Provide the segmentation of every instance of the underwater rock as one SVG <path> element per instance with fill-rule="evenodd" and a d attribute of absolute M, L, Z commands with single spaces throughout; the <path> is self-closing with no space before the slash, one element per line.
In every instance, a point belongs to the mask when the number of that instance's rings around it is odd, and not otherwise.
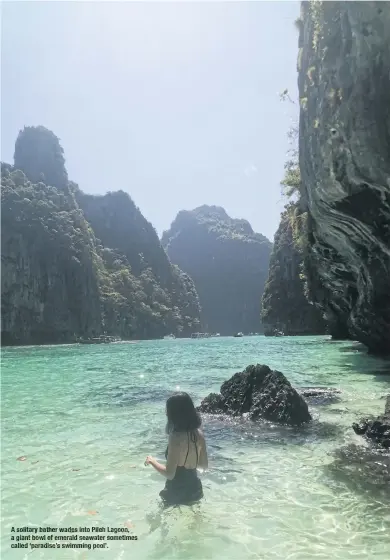
<path fill-rule="evenodd" d="M 369 491 L 371 495 L 377 495 L 379 499 L 387 498 L 390 494 L 390 454 L 384 449 L 353 444 L 350 444 L 337 449 L 331 454 L 334 458 L 333 462 L 326 466 L 325 469 L 332 474 L 335 480 L 343 482 L 349 486 L 354 490 L 360 491 L 365 494 Z"/>
<path fill-rule="evenodd" d="M 341 392 L 339 389 L 326 387 L 303 387 L 298 389 L 299 394 L 306 400 L 309 400 L 310 404 L 328 404 L 339 401 Z"/>
<path fill-rule="evenodd" d="M 385 413 L 374 420 L 364 419 L 359 422 L 352 425 L 352 427 L 356 434 L 363 435 L 385 449 L 390 449 L 390 395 L 388 395 L 385 407 Z"/>
<path fill-rule="evenodd" d="M 252 421 L 260 418 L 289 425 L 300 425 L 311 420 L 307 404 L 303 397 L 293 388 L 285 376 L 280 372 L 271 369 L 266 365 L 249 365 L 243 372 L 238 372 L 222 384 L 220 394 L 211 393 L 202 402 L 198 408 L 200 412 L 215 414 L 225 414 L 236 416 L 247 414 Z"/>

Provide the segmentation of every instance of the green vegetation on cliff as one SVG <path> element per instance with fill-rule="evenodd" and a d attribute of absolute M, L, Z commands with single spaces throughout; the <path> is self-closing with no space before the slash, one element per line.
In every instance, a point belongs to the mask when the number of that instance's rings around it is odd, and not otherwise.
<path fill-rule="evenodd" d="M 262 301 L 262 318 L 265 334 L 271 335 L 281 331 L 286 335 L 308 335 L 323 334 L 326 330 L 320 311 L 308 301 L 305 286 L 305 276 L 303 270 L 304 238 L 304 214 L 300 213 L 299 204 L 294 202 L 287 205 L 281 216 L 281 220 L 275 236 L 273 250 L 271 255 L 268 279 L 265 286 Z"/>
<path fill-rule="evenodd" d="M 205 205 L 190 211 L 180 211 L 169 229 L 162 235 L 162 243 L 172 261 L 191 276 L 198 292 L 202 309 L 202 321 L 207 331 L 230 335 L 238 331 L 246 333 L 261 331 L 260 312 L 260 303 L 267 272 L 272 245 L 270 241 L 262 235 L 254 232 L 247 220 L 231 219 L 223 208 Z"/>
<path fill-rule="evenodd" d="M 107 256 L 107 248 L 113 248 L 124 256 L 125 270 L 122 265 L 119 272 L 112 267 L 116 260 L 105 261 L 112 272 L 117 283 L 119 277 L 127 281 L 123 284 L 127 298 L 132 290 L 129 278 L 136 277 L 142 289 L 141 307 L 137 313 L 139 320 L 139 329 L 147 336 L 160 336 L 162 324 L 168 332 L 188 336 L 199 328 L 199 315 L 200 311 L 198 296 L 191 278 L 177 267 L 171 264 L 154 228 L 143 216 L 127 193 L 122 191 L 110 192 L 103 196 L 88 195 L 76 190 L 76 199 L 86 218 L 105 250 L 103 254 Z M 140 295 L 139 288 L 134 284 L 134 292 Z M 118 291 L 123 295 L 123 288 Z"/>
<path fill-rule="evenodd" d="M 285 174 L 281 183 L 286 197 L 290 200 L 281 216 L 280 224 L 275 235 L 273 250 L 271 255 L 268 278 L 263 292 L 261 315 L 265 334 L 272 335 L 282 331 L 285 335 L 297 335 L 322 334 L 327 330 L 321 313 L 308 299 L 308 293 L 306 283 L 306 270 L 305 266 L 308 246 L 307 212 L 301 194 L 302 187 L 297 148 L 290 150 L 290 156 L 285 165 Z M 298 134 L 297 128 L 293 127 L 289 133 L 290 140 L 295 144 Z"/>
<path fill-rule="evenodd" d="M 74 183 L 68 182 L 61 145 L 53 133 L 42 127 L 27 127 L 19 134 L 15 149 L 15 167 L 2 163 L 2 240 L 2 344 L 56 343 L 73 341 L 78 337 L 92 337 L 105 333 L 125 338 L 155 338 L 172 332 L 178 335 L 187 335 L 198 329 L 200 312 L 197 294 L 192 280 L 177 267 L 170 264 L 153 228 L 144 218 L 129 196 L 122 191 L 99 197 L 84 195 Z M 48 177 L 53 184 L 42 182 Z"/>

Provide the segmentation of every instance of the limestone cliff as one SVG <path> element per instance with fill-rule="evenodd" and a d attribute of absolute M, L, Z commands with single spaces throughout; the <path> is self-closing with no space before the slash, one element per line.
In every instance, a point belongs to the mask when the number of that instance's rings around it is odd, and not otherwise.
<path fill-rule="evenodd" d="M 19 134 L 15 149 L 15 162 L 22 170 L 2 163 L 1 215 L 2 219 L 1 257 L 2 261 L 2 318 L 1 332 L 3 344 L 37 344 L 71 342 L 80 337 L 92 337 L 105 333 L 125 338 L 158 338 L 166 334 L 187 335 L 198 327 L 200 311 L 198 297 L 192 280 L 176 266 L 171 265 L 152 226 L 146 221 L 129 196 L 123 192 L 111 193 L 102 198 L 83 195 L 77 185 L 68 181 L 62 149 L 55 135 L 43 127 L 27 127 Z M 100 239 L 94 234 L 93 227 L 97 228 Z"/>
<path fill-rule="evenodd" d="M 101 334 L 101 316 L 99 294 L 98 276 L 94 260 L 95 250 L 95 239 L 73 197 L 43 183 L 31 184 L 21 170 L 11 172 L 3 166 L 2 173 L 1 211 L 2 222 L 1 248 L 2 344 L 31 344 L 69 342 L 75 335 L 94 336 Z"/>
<path fill-rule="evenodd" d="M 192 211 L 180 211 L 169 230 L 163 233 L 162 242 L 172 262 L 189 274 L 194 281 L 202 309 L 202 322 L 208 331 L 228 335 L 241 331 L 245 333 L 261 331 L 260 314 L 261 298 L 268 271 L 269 259 L 272 247 L 271 242 L 262 235 L 254 232 L 247 220 L 231 219 L 222 207 L 210 206 L 202 206 Z"/>
<path fill-rule="evenodd" d="M 143 327 L 149 331 L 155 323 L 156 334 L 161 331 L 160 322 L 163 317 L 168 333 L 184 336 L 188 336 L 193 332 L 199 329 L 200 308 L 198 296 L 192 279 L 178 267 L 171 264 L 151 223 L 147 221 L 127 193 L 122 191 L 110 192 L 103 196 L 88 195 L 78 190 L 76 194 L 76 198 L 95 234 L 105 248 L 112 248 L 124 255 L 133 275 L 142 281 L 148 304 L 154 311 L 153 315 L 148 318 L 149 325 Z"/>
<path fill-rule="evenodd" d="M 265 334 L 272 335 L 280 331 L 287 335 L 310 335 L 325 334 L 326 328 L 321 313 L 306 297 L 303 270 L 303 254 L 294 225 L 299 221 L 299 205 L 295 203 L 290 203 L 282 214 L 280 224 L 275 235 L 273 249 L 271 254 L 268 279 L 265 286 L 262 301 L 262 320 Z"/>
<path fill-rule="evenodd" d="M 302 184 L 301 201 L 308 213 L 308 256 L 306 260 L 306 275 L 310 297 L 326 312 L 332 334 L 338 337 L 353 338 L 363 342 L 374 353 L 390 353 L 390 70 L 390 2 L 302 2 L 298 59 L 300 107 L 299 153 Z"/>
<path fill-rule="evenodd" d="M 65 166 L 64 151 L 57 138 L 53 132 L 42 126 L 32 127 L 25 127 L 19 133 L 15 143 L 14 162 L 14 168 L 17 170 L 22 170 L 28 179 L 34 184 L 41 182 L 47 185 L 61 189 L 65 189 L 68 183 L 68 175 Z"/>

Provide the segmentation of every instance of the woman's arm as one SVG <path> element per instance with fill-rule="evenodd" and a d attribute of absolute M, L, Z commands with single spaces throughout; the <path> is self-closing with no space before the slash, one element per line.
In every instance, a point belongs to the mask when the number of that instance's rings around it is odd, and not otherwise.
<path fill-rule="evenodd" d="M 206 443 L 205 439 L 202 435 L 201 442 L 201 446 L 199 458 L 198 462 L 198 466 L 204 469 L 208 469 L 208 457 Z"/>
<path fill-rule="evenodd" d="M 159 463 L 157 460 L 150 456 L 146 458 L 145 464 L 151 464 L 157 471 L 171 481 L 174 478 L 179 459 L 180 451 L 180 441 L 176 434 L 172 434 L 169 438 L 167 462 L 165 466 Z"/>

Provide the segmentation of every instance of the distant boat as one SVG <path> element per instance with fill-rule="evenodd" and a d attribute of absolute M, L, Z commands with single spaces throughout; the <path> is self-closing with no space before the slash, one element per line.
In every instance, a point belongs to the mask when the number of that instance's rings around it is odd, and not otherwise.
<path fill-rule="evenodd" d="M 118 337 L 110 336 L 106 335 L 102 335 L 102 336 L 84 339 L 80 338 L 76 341 L 81 344 L 99 344 L 120 342 L 122 340 Z"/>
<path fill-rule="evenodd" d="M 191 338 L 195 339 L 200 338 L 207 338 L 211 337 L 211 334 L 207 333 L 201 333 L 197 332 L 199 333 L 193 333 L 191 334 Z"/>
<path fill-rule="evenodd" d="M 234 337 L 242 337 L 244 336 L 242 332 L 237 332 L 239 333 L 234 334 Z"/>
<path fill-rule="evenodd" d="M 162 338 L 167 339 L 174 339 L 176 338 L 174 334 L 168 334 L 170 335 L 166 335 Z"/>

